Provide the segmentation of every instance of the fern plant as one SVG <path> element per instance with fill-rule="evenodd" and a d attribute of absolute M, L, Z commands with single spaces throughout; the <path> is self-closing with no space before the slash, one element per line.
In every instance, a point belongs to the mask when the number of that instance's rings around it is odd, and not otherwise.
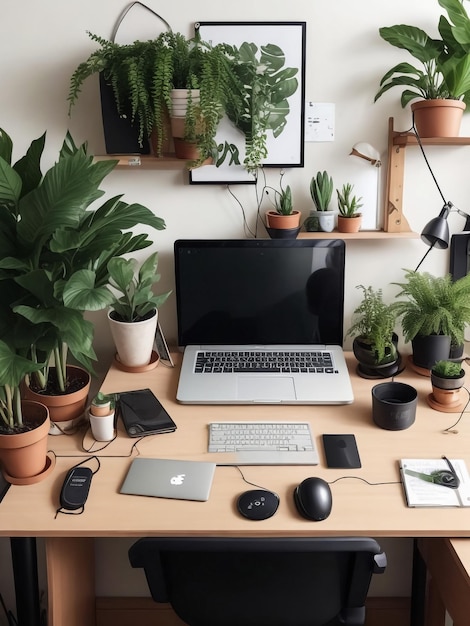
<path fill-rule="evenodd" d="M 450 335 L 452 345 L 461 345 L 464 339 L 464 333 L 465 325 L 470 323 L 470 275 L 466 275 L 454 282 L 450 274 L 438 278 L 426 272 L 422 273 L 406 269 L 405 276 L 406 282 L 400 283 L 393 283 L 402 288 L 397 297 L 406 296 L 405 300 L 395 302 L 393 306 L 395 313 L 400 317 L 405 340 L 410 341 L 419 335 L 424 336 L 435 334 Z"/>
<path fill-rule="evenodd" d="M 442 360 L 436 362 L 431 371 L 436 375 L 443 378 L 459 378 L 463 375 L 463 371 L 459 362 Z"/>
<path fill-rule="evenodd" d="M 364 343 L 370 346 L 371 350 L 375 352 L 376 360 L 377 364 L 395 359 L 397 355 L 396 347 L 392 340 L 396 321 L 396 315 L 393 305 L 387 304 L 383 301 L 382 289 L 375 290 L 370 286 L 366 287 L 358 284 L 357 288 L 363 291 L 363 300 L 353 313 L 352 324 L 347 333 L 349 336 L 356 337 Z"/>
<path fill-rule="evenodd" d="M 149 137 L 155 128 L 157 137 L 157 156 L 161 156 L 163 143 L 166 137 L 168 116 L 171 111 L 171 90 L 175 88 L 200 89 L 200 99 L 197 103 L 189 99 L 185 123 L 185 138 L 198 144 L 201 154 L 198 163 L 191 163 L 192 167 L 208 157 L 217 155 L 215 136 L 218 125 L 229 104 L 232 111 L 241 111 L 244 87 L 234 70 L 233 48 L 221 44 L 214 46 L 202 41 L 198 35 L 189 40 L 180 33 L 163 32 L 156 39 L 120 45 L 88 32 L 89 37 L 100 46 L 84 62 L 80 63 L 71 76 L 68 98 L 69 104 L 69 114 L 76 103 L 84 81 L 93 74 L 103 72 L 104 78 L 112 87 L 117 109 L 120 115 L 127 117 L 137 126 L 139 142 Z"/>

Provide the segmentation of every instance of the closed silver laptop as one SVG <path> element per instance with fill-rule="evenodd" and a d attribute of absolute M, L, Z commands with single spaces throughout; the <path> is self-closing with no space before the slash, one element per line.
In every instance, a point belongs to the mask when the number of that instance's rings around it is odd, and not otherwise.
<path fill-rule="evenodd" d="M 343 404 L 353 402 L 353 393 L 342 347 L 343 330 L 345 246 L 343 240 L 330 239 L 256 239 L 252 240 L 179 240 L 175 242 L 175 272 L 178 324 L 178 343 L 184 354 L 177 392 L 177 401 L 190 404 Z"/>
<path fill-rule="evenodd" d="M 215 463 L 207 462 L 165 459 L 144 458 L 139 457 L 133 460 L 119 493 L 167 498 L 204 501 L 208 500 L 215 470 Z"/>

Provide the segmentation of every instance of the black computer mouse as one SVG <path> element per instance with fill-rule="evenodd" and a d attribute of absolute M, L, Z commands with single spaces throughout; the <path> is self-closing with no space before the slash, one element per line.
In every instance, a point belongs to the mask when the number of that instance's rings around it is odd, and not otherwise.
<path fill-rule="evenodd" d="M 237 510 L 245 517 L 252 520 L 264 520 L 274 515 L 278 508 L 279 504 L 279 499 L 278 495 L 271 491 L 260 489 L 246 491 L 241 494 L 237 501 Z"/>
<path fill-rule="evenodd" d="M 321 521 L 327 518 L 331 512 L 332 508 L 332 494 L 329 484 L 324 480 L 318 477 L 309 477 L 302 481 L 296 488 L 294 492 L 294 500 L 300 514 L 307 519 L 315 521 Z"/>

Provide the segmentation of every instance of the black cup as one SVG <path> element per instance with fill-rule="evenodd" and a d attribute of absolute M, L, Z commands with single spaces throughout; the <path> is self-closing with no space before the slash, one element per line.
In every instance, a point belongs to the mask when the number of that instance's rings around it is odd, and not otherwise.
<path fill-rule="evenodd" d="M 375 385 L 372 389 L 372 414 L 374 422 L 381 428 L 389 430 L 402 430 L 411 426 L 415 420 L 418 393 L 415 388 L 407 384 L 396 382 L 386 382 Z"/>

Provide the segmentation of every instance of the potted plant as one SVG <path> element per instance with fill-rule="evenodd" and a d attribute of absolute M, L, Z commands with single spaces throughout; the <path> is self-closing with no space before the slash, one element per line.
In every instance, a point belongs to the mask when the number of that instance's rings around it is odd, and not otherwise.
<path fill-rule="evenodd" d="M 90 404 L 88 415 L 93 436 L 96 441 L 109 441 L 113 439 L 114 435 L 115 400 L 115 394 L 105 394 L 99 391 Z"/>
<path fill-rule="evenodd" d="M 418 134 L 422 137 L 458 136 L 461 117 L 470 96 L 470 20 L 463 4 L 460 0 L 438 0 L 440 6 L 446 10 L 449 20 L 442 14 L 439 20 L 438 28 L 441 39 L 433 39 L 421 28 L 401 24 L 379 29 L 380 36 L 391 45 L 405 50 L 420 62 L 419 66 L 404 62 L 394 66 L 381 78 L 379 90 L 375 96 L 375 101 L 391 88 L 397 86 L 403 89 L 401 100 L 402 108 L 415 99 L 421 99 L 411 105 Z M 447 128 L 440 129 L 430 118 L 436 112 L 441 117 L 450 113 L 455 118 Z"/>
<path fill-rule="evenodd" d="M 152 243 L 145 234 L 134 235 L 129 229 L 141 223 L 158 230 L 165 228 L 164 222 L 143 205 L 126 203 L 118 196 L 109 199 L 99 206 L 89 206 L 105 193 L 99 188 L 103 179 L 116 165 L 117 161 L 94 161 L 85 144 L 77 147 L 67 132 L 58 160 L 46 173 L 42 174 L 40 162 L 45 143 L 45 134 L 32 142 L 25 156 L 15 163 L 12 162 L 13 142 L 5 131 L 0 130 L 0 281 L 1 287 L 12 282 L 21 290 L 11 303 L 14 319 L 27 319 L 34 332 L 28 347 L 28 358 L 44 366 L 31 372 L 24 394 L 45 403 L 50 402 L 67 404 L 71 399 L 73 406 L 72 416 L 62 415 L 52 408 L 51 421 L 70 421 L 83 414 L 95 355 L 93 348 L 93 324 L 84 318 L 85 311 L 96 311 L 107 307 L 113 298 L 107 287 L 109 276 L 107 265 L 110 259 L 148 246 Z M 75 368 L 69 362 L 69 354 L 81 367 Z"/>
<path fill-rule="evenodd" d="M 274 200 L 271 201 L 273 208 L 266 211 L 266 228 L 270 236 L 274 238 L 281 238 L 296 237 L 300 229 L 300 223 L 301 213 L 293 208 L 293 203 L 292 192 L 290 186 L 283 186 L 283 179 L 284 173 L 281 172 L 280 177 L 279 190 L 273 188 L 266 184 L 264 190 L 268 197 L 270 191 L 274 192 Z"/>
<path fill-rule="evenodd" d="M 331 176 L 325 171 L 318 171 L 316 175 L 310 180 L 310 194 L 316 209 L 311 212 L 305 223 L 306 230 L 311 231 L 321 230 L 325 232 L 332 232 L 335 225 L 335 218 L 336 212 L 329 209 L 330 204 L 334 187 L 333 180 Z"/>
<path fill-rule="evenodd" d="M 437 361 L 449 359 L 451 347 L 462 346 L 464 339 L 464 326 L 470 322 L 470 274 L 454 281 L 450 274 L 438 278 L 428 273 L 408 270 L 404 273 L 406 282 L 396 284 L 401 290 L 396 297 L 405 296 L 406 299 L 393 303 L 394 310 L 400 318 L 405 340 L 412 342 L 413 364 L 427 374 Z"/>
<path fill-rule="evenodd" d="M 230 50 L 223 45 L 210 46 L 197 35 L 189 40 L 180 33 L 163 32 L 155 39 L 142 42 L 138 40 L 129 45 L 120 45 L 91 33 L 89 37 L 101 46 L 76 68 L 71 77 L 68 99 L 71 109 L 76 102 L 83 83 L 89 76 L 99 72 L 112 87 L 117 109 L 120 115 L 127 116 L 137 126 L 139 142 L 156 134 L 155 150 L 156 156 L 161 156 L 163 143 L 168 132 L 168 120 L 172 112 L 172 89 L 182 89 L 187 106 L 184 114 L 180 109 L 177 137 L 196 144 L 200 154 L 190 162 L 191 167 L 200 164 L 207 158 L 217 156 L 217 147 L 214 139 L 219 122 L 226 110 L 229 102 L 232 111 L 240 112 L 243 86 L 237 78 Z M 194 96 L 194 88 L 199 90 L 199 96 Z"/>
<path fill-rule="evenodd" d="M 340 192 L 337 188 L 337 197 L 339 213 L 338 218 L 338 230 L 341 232 L 358 232 L 360 229 L 362 221 L 362 214 L 358 211 L 362 206 L 361 199 L 363 198 L 353 195 L 353 185 L 349 183 L 344 183 Z"/>
<path fill-rule="evenodd" d="M 362 289 L 363 295 L 362 301 L 354 311 L 351 325 L 347 334 L 353 338 L 353 352 L 359 364 L 357 370 L 359 375 L 366 378 L 385 378 L 396 375 L 401 369 L 401 358 L 397 348 L 398 337 L 394 331 L 396 320 L 396 314 L 392 305 L 384 303 L 381 289 L 374 290 L 371 286 L 358 285 L 357 288 Z"/>
<path fill-rule="evenodd" d="M 136 259 L 113 258 L 109 261 L 108 266 L 111 287 L 119 294 L 113 297 L 108 317 L 112 334 L 117 350 L 118 363 L 129 371 L 140 371 L 151 364 L 156 365 L 156 358 L 152 359 L 153 349 L 158 317 L 158 309 L 170 294 L 154 295 L 151 286 L 161 278 L 157 273 L 158 253 L 152 253 L 142 264 L 139 269 Z"/>
<path fill-rule="evenodd" d="M 20 386 L 25 376 L 40 368 L 41 364 L 36 363 L 27 358 L 27 342 L 29 326 L 26 320 L 16 319 L 10 306 L 19 294 L 14 282 L 10 279 L 2 282 L 2 301 L 0 305 L 0 374 L 0 465 L 9 482 L 26 484 L 30 482 L 35 482 L 46 475 L 47 467 L 47 437 L 50 425 L 48 409 L 42 404 L 21 399 Z"/>
<path fill-rule="evenodd" d="M 431 370 L 432 397 L 431 399 L 433 402 L 446 407 L 460 405 L 460 390 L 464 384 L 465 372 L 460 362 L 445 360 L 440 360 L 434 364 Z"/>

